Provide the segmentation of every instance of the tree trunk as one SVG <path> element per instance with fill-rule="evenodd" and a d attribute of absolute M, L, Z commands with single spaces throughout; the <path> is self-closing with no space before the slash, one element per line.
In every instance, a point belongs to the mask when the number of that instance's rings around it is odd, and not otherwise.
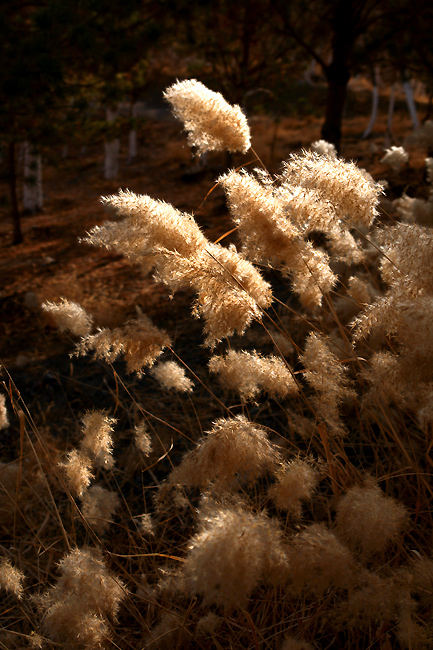
<path fill-rule="evenodd" d="M 117 177 L 119 170 L 119 164 L 120 142 L 119 138 L 115 138 L 108 136 L 104 144 L 105 150 L 104 173 L 105 179 L 111 179 Z M 109 123 L 114 122 L 118 115 L 118 111 L 107 108 L 106 114 L 106 118 Z"/>
<path fill-rule="evenodd" d="M 325 121 L 322 127 L 321 134 L 322 138 L 336 147 L 337 152 L 339 152 L 341 143 L 343 117 L 347 93 L 347 87 L 350 77 L 350 73 L 344 62 L 333 61 L 325 71 L 328 83 L 326 104 Z"/>
<path fill-rule="evenodd" d="M 377 118 L 379 101 L 379 74 L 378 69 L 375 69 L 373 76 L 372 101 L 371 116 L 368 125 L 362 134 L 362 138 L 364 139 L 370 136 Z"/>
<path fill-rule="evenodd" d="M 389 101 L 388 105 L 387 128 L 385 139 L 385 148 L 389 147 L 393 141 L 392 130 L 393 115 L 394 115 L 395 100 L 396 84 L 392 84 L 390 91 Z"/>
<path fill-rule="evenodd" d="M 419 128 L 419 121 L 415 102 L 412 87 L 408 79 L 403 82 L 403 88 L 405 93 L 406 101 L 409 113 L 412 121 L 413 127 L 415 129 Z"/>
<path fill-rule="evenodd" d="M 322 138 L 333 144 L 338 152 L 340 151 L 343 118 L 347 92 L 347 88 L 350 77 L 350 68 L 353 49 L 356 38 L 356 0 L 339 0 L 336 5 L 333 17 L 332 60 L 330 64 L 324 67 L 324 71 L 328 84 L 328 88 L 326 104 L 325 121 L 322 128 Z"/>
<path fill-rule="evenodd" d="M 13 244 L 18 244 L 23 242 L 23 237 L 21 227 L 21 223 L 19 209 L 18 205 L 17 188 L 16 159 L 16 143 L 13 141 L 9 143 L 8 151 L 9 165 L 9 185 L 11 204 L 11 213 L 13 225 Z"/>
<path fill-rule="evenodd" d="M 138 102 L 133 100 L 131 107 L 132 128 L 129 133 L 128 144 L 128 163 L 132 163 L 137 156 L 137 131 L 136 122 L 138 115 Z"/>
<path fill-rule="evenodd" d="M 28 141 L 23 144 L 23 157 L 24 171 L 23 198 L 22 196 L 23 209 L 25 212 L 34 213 L 42 210 L 43 206 L 42 173 L 42 163 L 41 156 L 34 145 Z"/>

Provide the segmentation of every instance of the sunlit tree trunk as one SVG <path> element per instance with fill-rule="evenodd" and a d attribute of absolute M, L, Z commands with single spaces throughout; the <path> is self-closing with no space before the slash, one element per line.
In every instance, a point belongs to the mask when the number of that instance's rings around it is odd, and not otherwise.
<path fill-rule="evenodd" d="M 389 101 L 388 105 L 387 128 L 386 136 L 385 141 L 385 146 L 388 147 L 390 146 L 393 140 L 392 131 L 392 125 L 394 113 L 395 101 L 396 84 L 392 84 L 390 91 Z"/>
<path fill-rule="evenodd" d="M 414 129 L 419 128 L 419 121 L 416 108 L 412 87 L 410 81 L 406 79 L 403 83 L 403 87 L 405 94 L 407 107 L 408 107 L 409 114 L 411 118 Z"/>

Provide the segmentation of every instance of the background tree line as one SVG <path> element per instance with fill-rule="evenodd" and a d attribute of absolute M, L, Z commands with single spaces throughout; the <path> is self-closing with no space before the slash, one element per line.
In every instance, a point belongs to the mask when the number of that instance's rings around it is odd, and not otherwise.
<path fill-rule="evenodd" d="M 36 177 L 40 148 L 61 141 L 65 146 L 79 139 L 79 134 L 104 139 L 106 149 L 106 176 L 115 175 L 119 129 L 130 129 L 130 156 L 135 153 L 134 135 L 137 118 L 134 107 L 138 99 L 145 97 L 151 80 L 149 72 L 168 50 L 189 62 L 192 77 L 205 78 L 208 86 L 223 92 L 227 99 L 247 109 L 252 96 L 258 93 L 271 94 L 284 77 L 301 78 L 314 63 L 322 73 L 327 89 L 323 112 L 322 137 L 340 148 L 342 126 L 348 83 L 352 75 L 359 72 L 371 73 L 378 65 L 403 82 L 415 74 L 431 88 L 433 75 L 433 47 L 431 41 L 433 9 L 423 0 L 240 0 L 236 4 L 225 0 L 162 0 L 157 3 L 147 0 L 37 0 L 33 2 L 9 0 L 0 13 L 0 81 L 3 100 L 0 106 L 0 137 L 7 166 L 14 244 L 22 240 L 17 183 L 18 157 L 27 155 L 30 172 Z M 130 111 L 118 111 L 122 102 L 130 107 Z"/>

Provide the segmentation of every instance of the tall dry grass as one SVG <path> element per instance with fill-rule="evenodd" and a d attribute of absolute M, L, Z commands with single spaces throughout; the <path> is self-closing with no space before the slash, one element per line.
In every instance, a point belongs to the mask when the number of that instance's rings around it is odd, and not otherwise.
<path fill-rule="evenodd" d="M 181 290 L 192 299 L 192 315 L 201 320 L 209 372 L 178 356 L 175 332 L 164 331 L 138 310 L 136 318 L 113 330 L 95 329 L 92 317 L 78 305 L 64 300 L 43 305 L 61 327 L 77 337 L 76 355 L 93 353 L 122 382 L 112 363 L 123 356 L 128 371 L 149 379 L 172 396 L 173 408 L 164 419 L 148 410 L 146 391 L 139 402 L 124 385 L 131 427 L 124 429 L 114 415 L 120 404 L 80 414 L 81 428 L 66 448 L 46 430 L 37 429 L 6 369 L 0 407 L 0 425 L 17 431 L 19 457 L 0 466 L 0 510 L 4 541 L 1 547 L 0 582 L 3 597 L 0 648 L 188 648 L 305 650 L 432 647 L 433 581 L 430 457 L 433 414 L 433 276 L 432 272 L 433 232 L 426 222 L 433 201 L 403 197 L 396 202 L 397 222 L 379 210 L 384 187 L 354 163 L 337 158 L 332 147 L 320 141 L 309 151 L 288 157 L 279 176 L 271 177 L 264 167 L 230 170 L 218 179 L 213 191 L 224 191 L 240 247 L 209 241 L 191 215 L 155 199 L 123 191 L 102 200 L 115 218 L 89 232 L 84 241 L 122 253 L 173 292 Z M 187 130 L 190 145 L 200 153 L 216 149 L 253 153 L 246 116 L 195 80 L 177 83 L 164 93 Z M 406 153 L 391 151 L 388 157 L 397 173 L 405 173 Z M 172 444 L 168 447 L 161 428 L 172 430 Z"/>

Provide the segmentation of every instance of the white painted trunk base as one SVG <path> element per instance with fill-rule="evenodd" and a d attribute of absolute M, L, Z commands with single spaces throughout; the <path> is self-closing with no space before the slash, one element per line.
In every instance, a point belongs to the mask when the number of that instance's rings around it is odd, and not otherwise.
<path fill-rule="evenodd" d="M 42 159 L 35 146 L 29 142 L 24 142 L 22 146 L 23 170 L 23 185 L 22 206 L 24 211 L 34 213 L 43 208 L 42 164 Z"/>
<path fill-rule="evenodd" d="M 119 164 L 120 142 L 118 138 L 104 142 L 105 155 L 104 164 L 104 177 L 108 180 L 116 177 L 119 172 Z M 106 112 L 106 118 L 108 122 L 113 122 L 116 118 L 119 111 L 108 108 Z"/>
<path fill-rule="evenodd" d="M 137 131 L 135 127 L 130 130 L 129 134 L 128 143 L 128 162 L 131 163 L 137 156 Z M 131 103 L 131 115 L 132 119 L 137 119 L 139 112 L 139 107 L 138 102 Z"/>

